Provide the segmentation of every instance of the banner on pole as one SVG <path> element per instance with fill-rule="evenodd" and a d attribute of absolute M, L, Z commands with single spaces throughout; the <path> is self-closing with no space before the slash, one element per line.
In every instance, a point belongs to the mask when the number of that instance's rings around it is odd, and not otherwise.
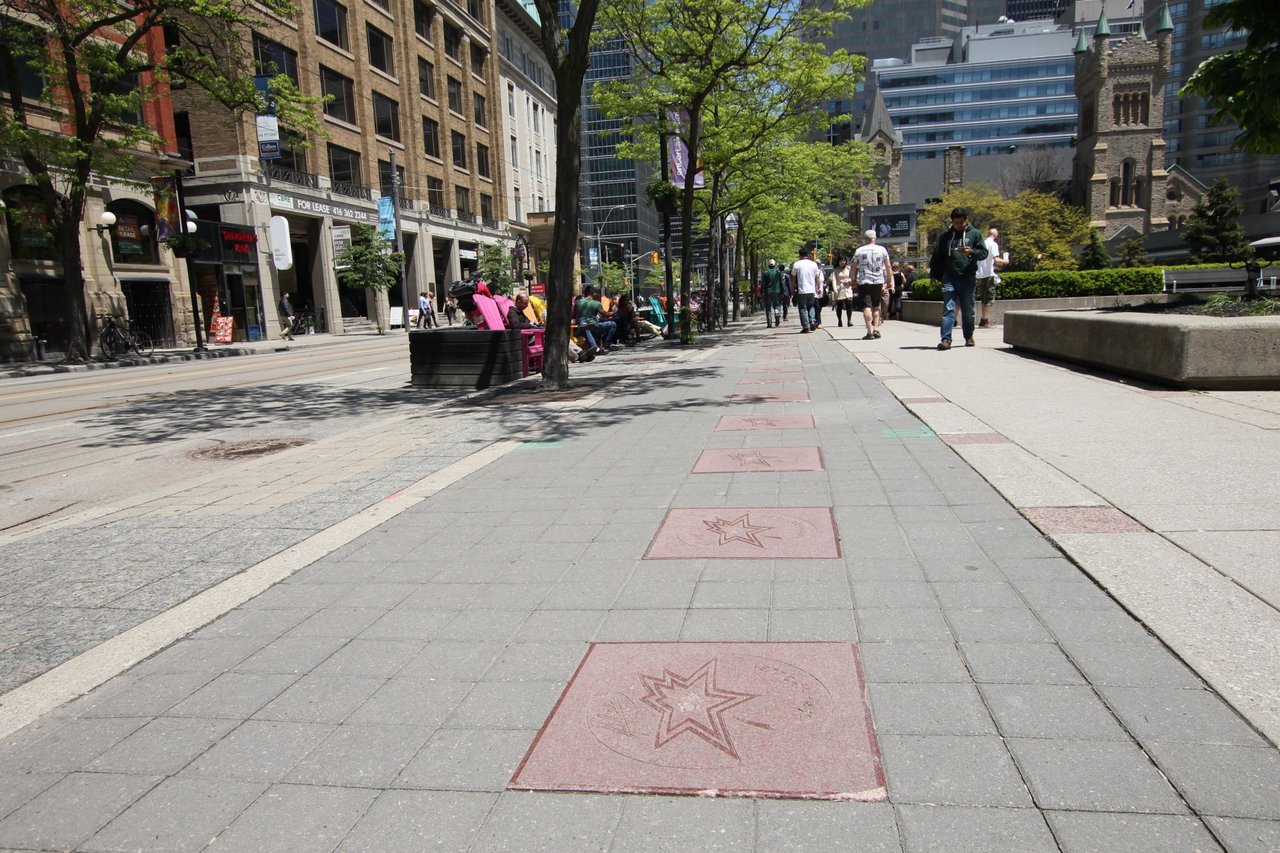
<path fill-rule="evenodd" d="M 151 177 L 156 215 L 157 239 L 160 243 L 167 241 L 182 234 L 182 213 L 179 209 L 176 179 L 173 175 Z"/>
<path fill-rule="evenodd" d="M 681 136 L 688 124 L 687 117 L 683 110 L 668 110 L 668 119 L 673 132 L 669 133 L 667 139 L 671 182 L 682 189 L 685 185 L 686 178 L 690 163 L 689 151 Z M 705 189 L 705 177 L 700 168 L 694 175 L 694 189 Z"/>

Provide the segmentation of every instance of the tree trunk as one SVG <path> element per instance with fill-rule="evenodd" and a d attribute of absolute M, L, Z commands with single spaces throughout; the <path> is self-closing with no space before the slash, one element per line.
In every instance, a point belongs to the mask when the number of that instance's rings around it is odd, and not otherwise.
<path fill-rule="evenodd" d="M 89 359 L 91 352 L 83 270 L 83 262 L 79 229 L 85 207 L 83 190 L 73 189 L 70 198 L 60 199 L 50 186 L 49 191 L 53 198 L 52 204 L 46 198 L 46 206 L 54 231 L 62 248 L 64 303 L 68 328 L 68 347 L 64 363 L 75 364 L 84 363 Z"/>
<path fill-rule="evenodd" d="M 585 67 L 580 73 L 568 68 L 562 76 L 569 78 L 558 82 L 557 129 L 556 200 L 550 274 L 547 286 L 547 310 L 543 375 L 543 388 L 550 390 L 562 390 L 568 388 L 568 346 L 574 289 L 573 262 L 577 249 L 579 231 L 577 217 L 580 200 L 580 169 L 581 83 Z"/>

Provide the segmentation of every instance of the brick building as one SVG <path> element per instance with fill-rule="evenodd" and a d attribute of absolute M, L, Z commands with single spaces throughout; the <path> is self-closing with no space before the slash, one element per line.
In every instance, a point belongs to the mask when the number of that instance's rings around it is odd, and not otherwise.
<path fill-rule="evenodd" d="M 187 341 L 190 323 L 180 262 L 158 242 L 154 198 L 145 185 L 146 177 L 167 170 L 163 156 L 149 147 L 137 152 L 136 175 L 144 184 L 128 183 L 101 176 L 91 178 L 79 235 L 87 320 L 92 334 L 100 325 L 99 315 L 110 314 L 149 334 L 160 345 Z M 69 328 L 61 249 L 43 229 L 32 225 L 45 219 L 35 186 L 16 152 L 0 152 L 0 198 L 4 203 L 0 233 L 0 361 L 27 361 L 42 351 L 46 358 L 58 358 L 67 348 Z M 58 82 L 43 79 L 38 66 L 16 55 L 0 57 L 16 59 L 17 79 L 11 79 L 0 61 L 0 96 L 6 104 L 16 89 L 22 99 L 32 127 L 60 132 L 60 109 L 50 102 Z M 174 150 L 176 142 L 167 87 L 157 83 L 150 98 L 137 111 L 122 113 L 119 120 L 150 127 L 160 139 L 159 150 Z M 159 30 L 145 34 L 141 48 L 156 54 L 164 49 Z M 99 83 L 124 92 L 137 87 L 137 81 L 119 80 Z M 8 54 L 9 46 L 0 44 L 0 54 Z M 6 26 L 25 26 L 9 19 Z"/>
<path fill-rule="evenodd" d="M 510 93 L 500 81 L 497 32 L 510 33 L 512 16 L 524 11 L 503 2 L 501 16 L 493 0 L 356 0 L 311 0 L 300 5 L 294 20 L 275 19 L 243 37 L 252 41 L 260 73 L 288 74 L 303 95 L 326 99 L 320 119 L 328 138 L 280 129 L 280 159 L 261 160 L 254 117 L 236 118 L 185 92 L 174 93 L 175 122 L 180 152 L 196 164 L 186 181 L 187 206 L 203 221 L 246 226 L 256 235 L 257 250 L 234 269 L 197 268 L 197 284 L 206 310 L 216 296 L 244 318 L 236 337 L 264 336 L 276 328 L 276 304 L 281 293 L 290 291 L 295 311 L 313 315 L 318 330 L 336 333 L 366 324 L 388 325 L 402 294 L 354 292 L 338 284 L 333 257 L 356 224 L 378 225 L 378 198 L 391 195 L 393 157 L 401 189 L 400 213 L 409 296 L 425 290 L 441 301 L 449 284 L 474 272 L 482 244 L 511 244 L 513 209 L 509 134 L 504 132 L 504 106 Z M 266 228 L 273 215 L 287 219 L 293 265 L 281 271 L 273 263 Z M 543 111 L 548 92 L 539 93 Z"/>

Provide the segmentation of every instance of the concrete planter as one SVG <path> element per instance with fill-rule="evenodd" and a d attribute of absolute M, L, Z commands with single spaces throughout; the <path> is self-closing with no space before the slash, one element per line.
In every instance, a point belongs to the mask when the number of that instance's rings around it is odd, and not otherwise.
<path fill-rule="evenodd" d="M 999 325 L 1008 311 L 1104 308 L 1144 304 L 1152 302 L 1162 304 L 1172 301 L 1172 297 L 1161 294 L 1138 294 L 1134 295 L 1121 295 L 1035 299 L 1018 299 L 994 302 L 989 311 L 989 316 L 993 324 Z M 902 305 L 903 321 L 932 325 L 939 325 L 943 302 L 937 301 L 905 299 Z M 975 308 L 980 316 L 980 304 Z"/>
<path fill-rule="evenodd" d="M 1011 311 L 1004 316 L 1004 342 L 1014 348 L 1095 367 L 1181 389 L 1280 389 L 1280 317 L 1223 318 L 1192 315 L 1089 311 Z"/>
<path fill-rule="evenodd" d="M 409 336 L 412 384 L 416 386 L 481 389 L 514 381 L 522 377 L 522 345 L 520 332 L 516 330 L 491 331 L 462 328 L 411 330 Z"/>

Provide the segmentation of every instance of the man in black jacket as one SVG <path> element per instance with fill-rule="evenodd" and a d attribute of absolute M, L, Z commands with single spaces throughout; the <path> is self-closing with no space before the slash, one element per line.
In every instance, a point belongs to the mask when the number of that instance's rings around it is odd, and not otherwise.
<path fill-rule="evenodd" d="M 943 312 L 941 322 L 941 340 L 937 348 L 945 351 L 951 348 L 957 300 L 960 305 L 965 346 L 974 346 L 976 273 L 978 261 L 985 259 L 988 253 L 981 233 L 968 222 L 968 211 L 964 208 L 954 208 L 951 214 L 951 227 L 942 234 L 936 245 L 930 261 L 930 277 L 942 283 Z"/>

